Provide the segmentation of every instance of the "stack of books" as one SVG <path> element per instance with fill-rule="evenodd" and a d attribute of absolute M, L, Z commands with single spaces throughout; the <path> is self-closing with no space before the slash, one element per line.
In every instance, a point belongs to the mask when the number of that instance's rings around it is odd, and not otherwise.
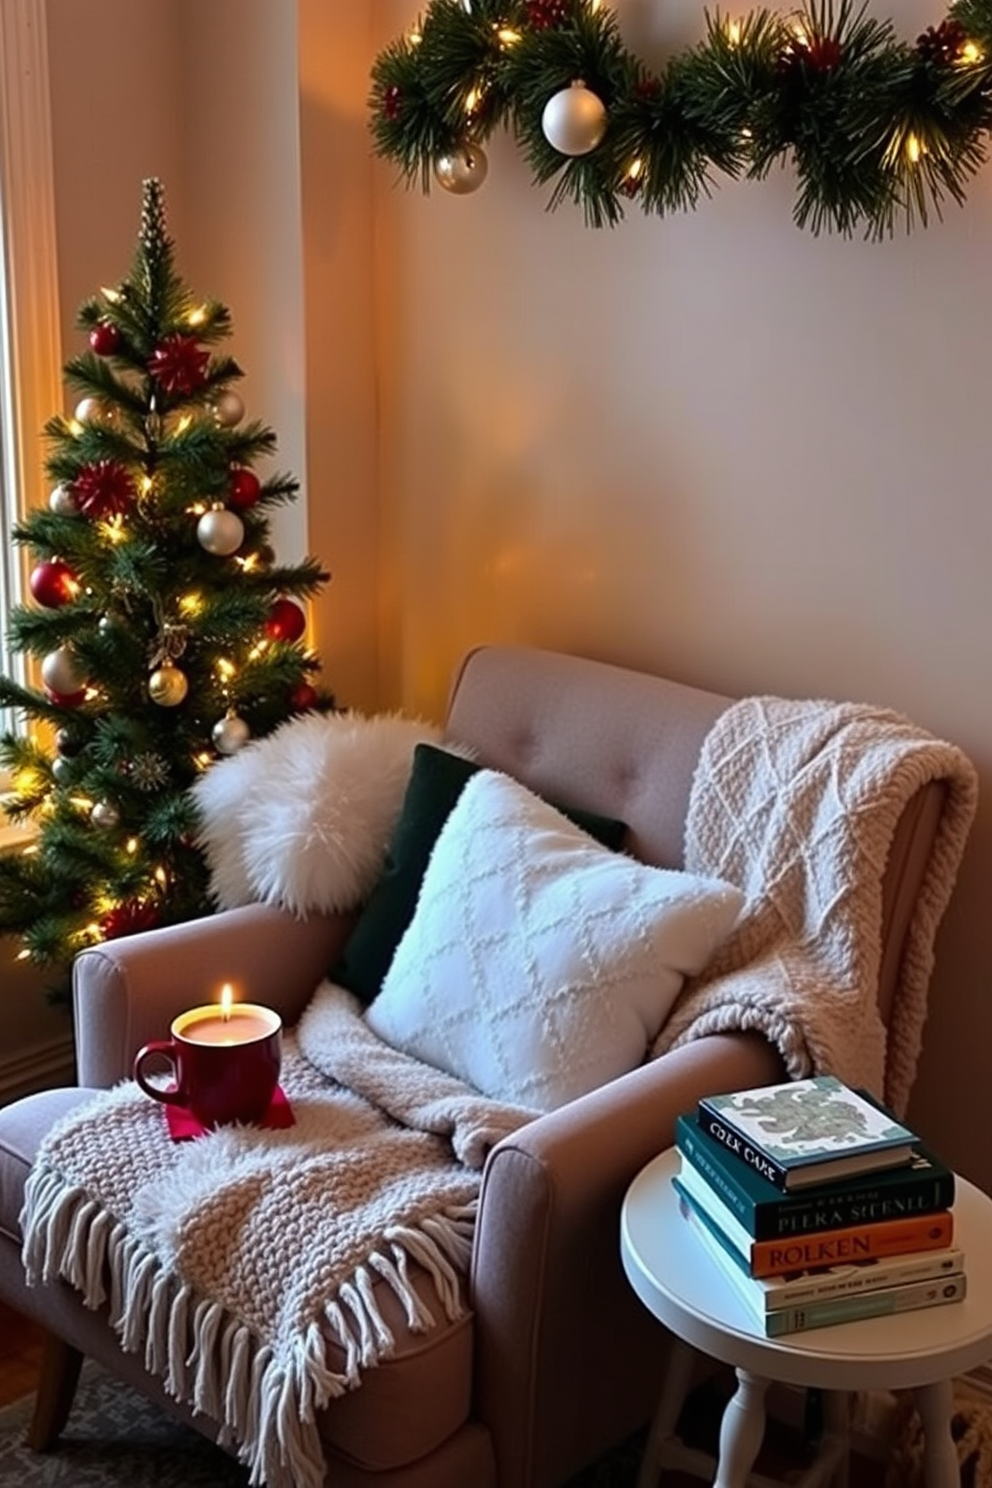
<path fill-rule="evenodd" d="M 771 1337 L 857 1319 L 951 1303 L 965 1296 L 964 1253 L 954 1245 L 955 1174 L 866 1091 L 854 1090 L 831 1076 L 818 1077 L 701 1099 L 695 1112 L 679 1116 L 675 1129 L 680 1168 L 673 1180 L 683 1216 L 750 1306 L 765 1335 Z"/>

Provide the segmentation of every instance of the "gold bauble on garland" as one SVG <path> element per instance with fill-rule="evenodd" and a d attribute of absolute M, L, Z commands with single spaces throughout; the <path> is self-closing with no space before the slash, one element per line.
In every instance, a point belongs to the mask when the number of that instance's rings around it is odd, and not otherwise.
<path fill-rule="evenodd" d="M 149 675 L 148 692 L 151 701 L 162 707 L 177 707 L 183 702 L 188 692 L 188 680 L 184 672 L 169 660 L 165 660 Z"/>
<path fill-rule="evenodd" d="M 480 149 L 497 127 L 509 128 L 539 185 L 550 184 L 552 208 L 567 198 L 581 205 L 590 226 L 615 225 L 632 202 L 659 216 L 695 208 L 722 176 L 762 180 L 775 165 L 791 165 L 796 177 L 795 221 L 799 227 L 878 239 L 890 235 L 898 221 L 925 226 L 949 199 L 963 203 L 967 184 L 984 163 L 992 120 L 992 0 L 955 0 L 946 17 L 907 43 L 896 37 L 891 21 L 876 19 L 849 0 L 813 0 L 799 12 L 754 11 L 742 16 L 706 12 L 706 37 L 652 69 L 626 49 L 615 14 L 597 0 L 431 0 L 411 31 L 383 49 L 372 68 L 370 125 L 377 153 L 397 164 L 405 181 L 454 189 L 448 173 L 459 143 L 469 136 Z"/>

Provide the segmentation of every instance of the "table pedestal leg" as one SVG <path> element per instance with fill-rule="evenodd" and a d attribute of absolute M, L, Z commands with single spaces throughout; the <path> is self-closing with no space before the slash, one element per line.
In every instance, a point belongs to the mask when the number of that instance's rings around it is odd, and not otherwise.
<path fill-rule="evenodd" d="M 656 1488 L 662 1465 L 665 1445 L 674 1436 L 680 1413 L 688 1390 L 695 1359 L 695 1352 L 688 1344 L 673 1336 L 662 1392 L 650 1429 L 641 1462 L 635 1488 Z"/>
<path fill-rule="evenodd" d="M 769 1382 L 739 1367 L 736 1371 L 738 1384 L 734 1395 L 726 1406 L 721 1424 L 719 1462 L 713 1488 L 746 1488 L 747 1479 L 762 1443 L 766 1424 L 765 1397 Z"/>
<path fill-rule="evenodd" d="M 838 1463 L 830 1480 L 832 1488 L 848 1488 L 850 1448 L 850 1403 L 848 1393 L 841 1391 L 825 1391 L 823 1396 L 825 1437 L 823 1448 L 825 1452 L 837 1452 Z"/>
<path fill-rule="evenodd" d="M 960 1488 L 960 1472 L 957 1452 L 951 1433 L 953 1391 L 951 1380 L 945 1380 L 917 1388 L 914 1393 L 923 1428 L 924 1444 L 923 1469 L 927 1488 Z"/>

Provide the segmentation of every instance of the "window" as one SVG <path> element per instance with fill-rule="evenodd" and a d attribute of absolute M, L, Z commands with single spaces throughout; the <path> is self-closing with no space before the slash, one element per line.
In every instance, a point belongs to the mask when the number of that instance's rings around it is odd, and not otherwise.
<path fill-rule="evenodd" d="M 23 677 L 23 656 L 10 654 L 6 623 L 10 606 L 24 595 L 29 554 L 11 544 L 10 530 L 20 513 L 47 499 L 41 431 L 48 418 L 62 407 L 61 364 L 45 0 L 2 0 L 0 7 L 0 666 L 9 675 Z M 3 727 L 13 726 L 16 720 L 3 718 Z"/>

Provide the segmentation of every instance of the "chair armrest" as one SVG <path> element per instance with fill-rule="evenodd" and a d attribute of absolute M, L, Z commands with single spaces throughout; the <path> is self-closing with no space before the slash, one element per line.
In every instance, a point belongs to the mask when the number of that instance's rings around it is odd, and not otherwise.
<path fill-rule="evenodd" d="M 78 1081 L 84 1086 L 107 1087 L 130 1075 L 134 1053 L 149 1039 L 166 1037 L 172 1019 L 185 1008 L 217 999 L 221 984 L 230 982 L 240 1000 L 256 1001 L 278 1010 L 286 1026 L 295 1022 L 342 947 L 355 916 L 315 916 L 303 921 L 278 908 L 257 904 L 115 940 L 80 953 L 72 966 Z"/>
<path fill-rule="evenodd" d="M 472 1304 L 476 1314 L 478 1412 L 494 1435 L 500 1479 L 535 1487 L 562 1481 L 649 1416 L 657 1395 L 667 1336 L 634 1295 L 624 1275 L 619 1250 L 620 1210 L 628 1186 L 647 1161 L 673 1143 L 676 1114 L 692 1110 L 701 1095 L 771 1083 L 786 1078 L 778 1053 L 758 1034 L 713 1035 L 672 1051 L 595 1092 L 524 1127 L 493 1149 L 485 1169 L 472 1266 Z M 609 1359 L 600 1356 L 601 1338 L 612 1340 Z"/>

